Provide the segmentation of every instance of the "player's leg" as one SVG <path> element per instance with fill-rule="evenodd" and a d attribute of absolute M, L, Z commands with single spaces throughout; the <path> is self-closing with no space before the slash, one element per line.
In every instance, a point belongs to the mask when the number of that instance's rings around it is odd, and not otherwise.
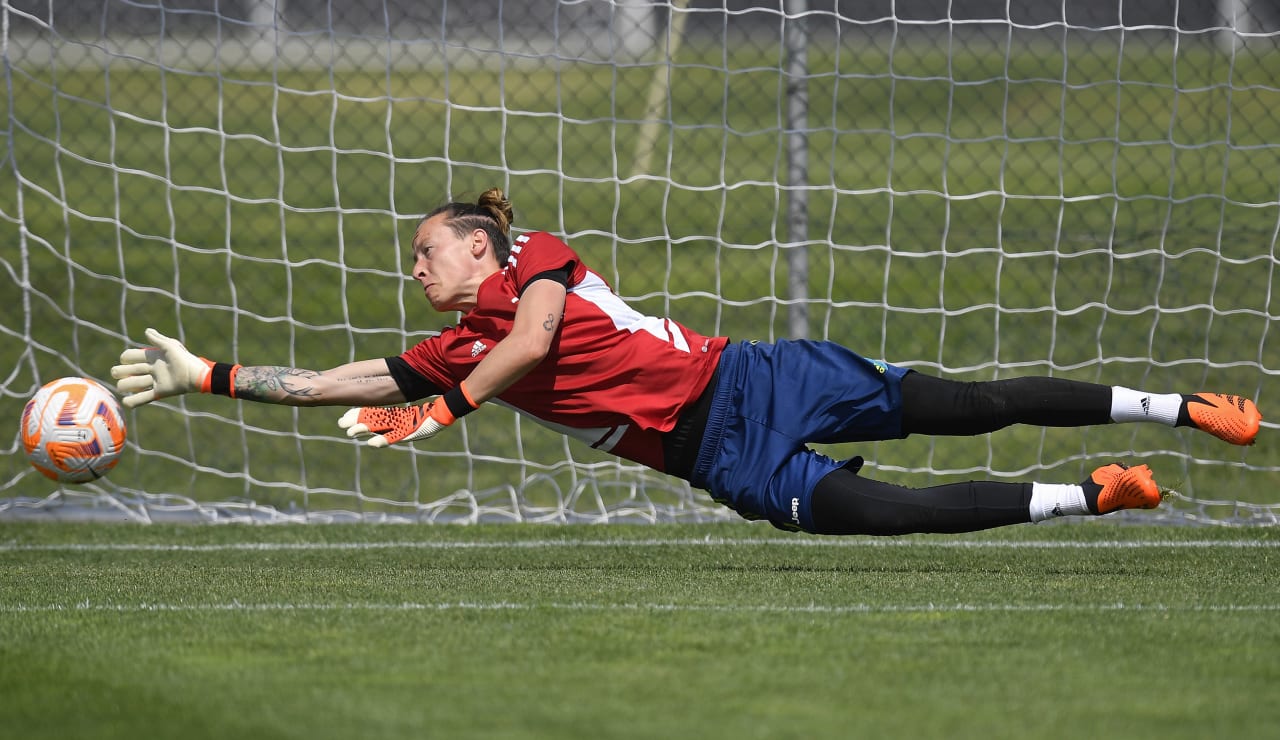
<path fill-rule="evenodd" d="M 904 434 L 973 435 L 994 431 L 1016 423 L 1050 427 L 1068 427 L 1144 421 L 1197 428 L 1235 445 L 1253 444 L 1262 420 L 1255 403 L 1240 396 L 1207 393 L 1191 394 L 1155 394 L 1131 389 L 1048 377 L 1023 377 L 992 381 L 966 382 L 948 380 L 914 372 L 902 378 L 903 430 Z"/>
<path fill-rule="evenodd" d="M 1156 508 L 1161 496 L 1147 466 L 1129 467 L 1112 463 L 1097 470 L 1079 485 L 975 481 L 914 489 L 865 478 L 849 468 L 835 469 L 818 482 L 810 501 L 813 532 L 820 534 L 898 535 L 912 533 L 948 533 L 967 532 L 1070 515 L 1096 515 L 1127 508 Z"/>
<path fill-rule="evenodd" d="M 914 489 L 874 480 L 842 468 L 831 472 L 815 488 L 811 502 L 814 533 L 836 535 L 898 535 L 912 533 L 951 533 L 972 531 L 1030 522 L 1031 483 L 976 481 Z"/>

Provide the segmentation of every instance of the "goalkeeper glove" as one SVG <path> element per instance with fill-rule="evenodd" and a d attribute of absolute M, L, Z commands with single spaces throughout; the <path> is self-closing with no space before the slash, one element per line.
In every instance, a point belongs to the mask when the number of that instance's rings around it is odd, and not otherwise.
<path fill-rule="evenodd" d="M 350 409 L 338 420 L 338 425 L 346 431 L 348 437 L 372 435 L 368 441 L 370 447 L 380 448 L 402 441 L 411 442 L 430 438 L 454 423 L 457 419 L 475 409 L 477 405 L 466 391 L 462 383 L 431 402 L 404 407 L 359 407 Z"/>
<path fill-rule="evenodd" d="M 234 397 L 234 378 L 241 365 L 214 362 L 191 354 L 180 341 L 168 337 L 149 327 L 144 334 L 155 347 L 125 349 L 120 356 L 120 364 L 113 367 L 111 373 L 122 396 L 122 403 L 127 408 L 134 408 L 162 398 L 194 392 L 212 393 Z"/>

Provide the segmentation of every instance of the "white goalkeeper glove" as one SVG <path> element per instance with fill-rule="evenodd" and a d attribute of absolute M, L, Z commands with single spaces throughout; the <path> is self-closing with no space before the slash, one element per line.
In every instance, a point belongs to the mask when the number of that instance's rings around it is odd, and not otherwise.
<path fill-rule="evenodd" d="M 361 407 L 349 409 L 338 421 L 338 425 L 346 431 L 348 437 L 372 435 L 367 442 L 370 447 L 380 448 L 402 441 L 412 442 L 432 437 L 452 424 L 456 419 L 442 399 L 438 398 L 433 402 L 405 407 Z"/>
<path fill-rule="evenodd" d="M 159 399 L 193 392 L 216 393 L 234 396 L 234 375 L 240 366 L 214 362 L 194 355 L 179 341 L 166 336 L 151 327 L 145 331 L 146 338 L 156 346 L 150 347 L 125 349 L 120 356 L 120 364 L 111 368 L 111 376 L 117 380 L 117 389 L 122 395 L 122 403 L 127 408 L 134 408 Z"/>

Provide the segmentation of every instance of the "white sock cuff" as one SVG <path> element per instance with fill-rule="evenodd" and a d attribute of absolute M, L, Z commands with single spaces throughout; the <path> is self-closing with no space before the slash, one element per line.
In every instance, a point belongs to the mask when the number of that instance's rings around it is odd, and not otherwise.
<path fill-rule="evenodd" d="M 1178 394 L 1153 394 L 1118 386 L 1112 386 L 1111 420 L 1118 423 L 1148 421 L 1175 426 L 1182 403 L 1182 396 Z"/>
<path fill-rule="evenodd" d="M 1031 521 L 1036 522 L 1067 515 L 1086 515 L 1090 513 L 1082 486 L 1078 484 L 1055 484 L 1033 483 L 1031 500 L 1029 510 Z"/>

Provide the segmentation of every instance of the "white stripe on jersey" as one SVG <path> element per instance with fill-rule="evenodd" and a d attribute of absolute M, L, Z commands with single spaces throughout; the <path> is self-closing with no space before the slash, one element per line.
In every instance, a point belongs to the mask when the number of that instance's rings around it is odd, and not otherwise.
<path fill-rule="evenodd" d="M 604 451 L 611 451 L 618 443 L 622 438 L 628 429 L 630 425 L 619 425 L 612 430 L 605 438 L 591 446 Z"/>
<path fill-rule="evenodd" d="M 674 325 L 669 319 L 664 319 L 667 329 L 671 335 L 674 346 L 678 349 L 689 354 L 690 348 L 686 338 L 680 330 L 678 325 Z"/>
<path fill-rule="evenodd" d="M 516 238 L 510 248 L 507 262 L 509 266 L 514 267 L 518 264 L 516 255 L 522 251 L 524 243 L 528 241 L 529 235 L 523 234 Z"/>
<path fill-rule="evenodd" d="M 529 412 L 514 406 L 507 402 L 495 398 L 488 401 L 512 410 L 524 417 L 550 430 L 578 440 L 593 448 L 607 452 L 611 452 L 630 428 L 630 425 L 619 425 L 614 427 L 590 428 L 575 428 L 543 419 Z"/>
<path fill-rule="evenodd" d="M 649 316 L 640 313 L 621 300 L 599 276 L 587 270 L 586 276 L 580 283 L 570 288 L 569 292 L 592 304 L 612 320 L 615 328 L 631 332 L 644 331 L 686 353 L 690 352 L 689 343 L 678 325 L 666 319 Z"/>

